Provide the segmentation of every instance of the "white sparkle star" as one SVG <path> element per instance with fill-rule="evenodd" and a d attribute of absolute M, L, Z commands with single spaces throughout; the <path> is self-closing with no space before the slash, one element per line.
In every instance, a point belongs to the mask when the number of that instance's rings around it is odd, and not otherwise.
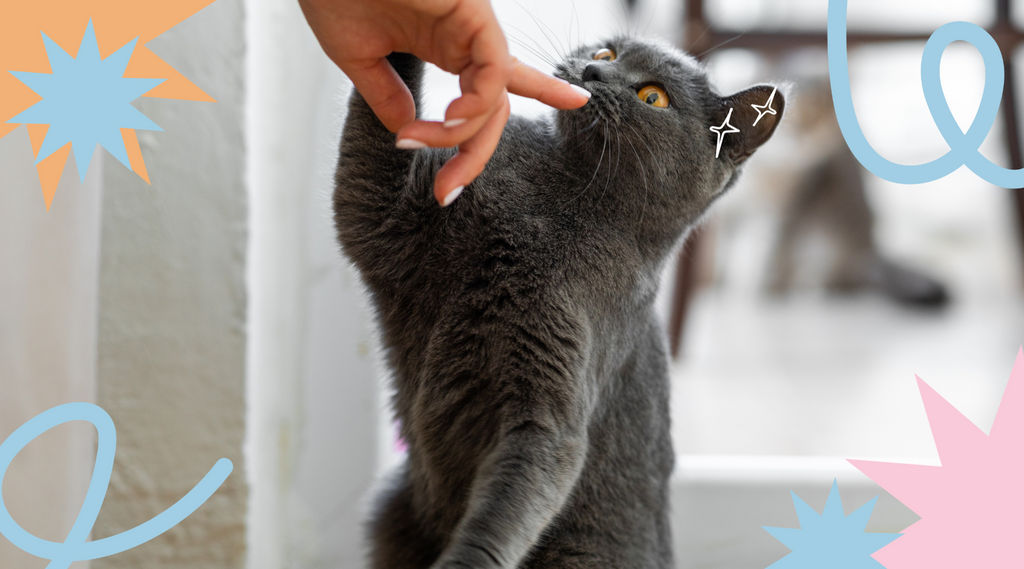
<path fill-rule="evenodd" d="M 729 123 L 732 114 L 734 109 L 730 108 L 729 112 L 724 122 L 719 126 L 714 126 L 710 127 L 710 130 L 718 135 L 717 147 L 716 150 L 716 158 L 720 157 L 719 156 L 725 134 L 739 133 L 741 131 Z"/>
<path fill-rule="evenodd" d="M 752 104 L 751 106 L 758 112 L 758 116 L 753 125 L 755 126 L 766 114 L 777 115 L 777 111 L 771 106 L 778 88 L 774 88 L 767 102 L 763 105 Z"/>

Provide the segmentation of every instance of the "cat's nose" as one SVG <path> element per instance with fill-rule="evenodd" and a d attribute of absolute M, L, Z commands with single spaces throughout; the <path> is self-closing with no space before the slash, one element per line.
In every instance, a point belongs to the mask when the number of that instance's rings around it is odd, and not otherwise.
<path fill-rule="evenodd" d="M 583 82 L 593 81 L 606 82 L 607 74 L 607 70 L 605 69 L 605 65 L 595 62 L 587 65 L 584 70 L 582 77 Z"/>

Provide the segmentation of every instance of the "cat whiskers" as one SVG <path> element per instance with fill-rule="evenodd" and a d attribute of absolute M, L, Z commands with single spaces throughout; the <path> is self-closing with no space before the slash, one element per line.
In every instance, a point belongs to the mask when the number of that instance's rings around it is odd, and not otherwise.
<path fill-rule="evenodd" d="M 572 17 L 569 21 L 568 36 L 568 42 L 572 50 L 570 53 L 574 53 L 582 42 L 582 33 L 575 0 L 572 0 Z M 577 33 L 577 40 L 574 44 L 572 40 L 572 26 L 573 20 L 575 20 Z"/>
<path fill-rule="evenodd" d="M 657 8 L 652 7 L 650 16 L 646 25 L 643 31 L 640 35 L 646 35 L 652 23 L 655 16 L 658 12 Z M 639 10 L 638 13 L 639 15 Z"/>
<path fill-rule="evenodd" d="M 631 39 L 635 37 L 636 35 L 630 27 L 630 19 L 627 14 L 625 25 L 620 15 L 615 12 L 604 2 L 597 3 L 608 12 L 619 28 L 619 34 Z"/>
<path fill-rule="evenodd" d="M 621 136 L 618 129 L 613 129 L 615 130 L 617 145 L 617 153 L 614 171 L 609 170 L 610 175 L 606 179 L 606 183 L 601 195 L 597 202 L 599 204 L 607 192 L 608 187 L 617 174 L 621 155 Z"/>
<path fill-rule="evenodd" d="M 579 131 L 565 138 L 572 138 L 580 135 L 588 131 L 598 124 L 601 116 L 597 116 L 590 124 Z"/>
<path fill-rule="evenodd" d="M 596 178 L 600 170 L 608 141 L 607 130 L 607 125 L 605 125 L 605 135 L 603 138 L 602 148 L 598 163 L 594 173 L 591 179 L 581 192 L 565 203 L 563 207 L 563 211 L 577 199 L 583 195 L 590 187 Z"/>
<path fill-rule="evenodd" d="M 562 60 L 568 59 L 568 55 L 564 51 L 564 46 L 559 42 L 557 46 L 551 36 L 549 36 L 548 31 L 551 31 L 549 27 L 538 19 L 522 4 L 518 0 L 514 0 L 517 5 L 533 20 L 541 34 L 543 34 Z M 555 35 L 552 30 L 552 35 Z"/>
<path fill-rule="evenodd" d="M 646 177 L 646 168 L 636 151 L 635 147 L 627 137 L 627 142 L 630 146 L 637 160 L 642 176 L 645 190 L 643 203 L 638 225 L 640 227 L 642 227 L 643 219 L 645 214 L 648 197 L 649 189 Z"/>
<path fill-rule="evenodd" d="M 696 60 L 701 60 L 708 54 L 744 36 L 747 33 L 744 31 L 731 38 L 720 43 L 710 48 L 695 56 Z"/>
<path fill-rule="evenodd" d="M 576 143 L 580 145 L 589 145 L 593 140 L 595 136 L 600 136 L 599 131 L 592 128 L 600 123 L 601 118 L 600 114 L 591 124 L 583 130 L 576 134 L 582 134 L 585 132 L 589 131 L 589 132 L 585 139 L 577 140 Z M 604 131 L 607 133 L 607 126 Z"/>
<path fill-rule="evenodd" d="M 660 171 L 663 167 L 651 148 L 635 129 L 631 125 L 627 124 L 625 125 L 630 128 L 636 136 L 636 138 L 642 142 L 647 149 L 652 159 L 652 163 L 657 166 Z M 643 163 L 637 156 L 639 162 L 641 166 L 641 171 L 643 175 L 645 187 L 645 198 L 640 221 L 641 224 L 645 213 L 648 189 L 645 170 Z M 633 150 L 636 154 L 635 146 Z"/>
<path fill-rule="evenodd" d="M 529 38 L 536 44 L 536 47 L 530 46 L 525 42 L 515 37 L 511 33 L 506 33 L 508 38 L 517 45 L 528 52 L 535 57 L 554 68 L 560 64 L 553 57 L 542 50 L 540 45 L 533 38 Z M 520 31 L 514 26 L 508 25 L 508 27 Z"/>
<path fill-rule="evenodd" d="M 662 166 L 660 161 L 647 143 L 633 127 L 627 123 L 626 126 L 630 128 L 636 135 L 637 139 L 641 141 L 647 149 L 655 165 L 661 170 Z"/>

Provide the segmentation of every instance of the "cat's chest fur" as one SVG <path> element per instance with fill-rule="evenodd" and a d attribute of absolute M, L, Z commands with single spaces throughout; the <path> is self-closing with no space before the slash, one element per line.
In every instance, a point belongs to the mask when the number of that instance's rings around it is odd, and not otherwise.
<path fill-rule="evenodd" d="M 383 330 L 390 346 L 407 355 L 401 375 L 418 376 L 424 362 L 409 345 L 426 346 L 434 339 L 441 322 L 458 319 L 466 326 L 497 327 L 512 333 L 526 331 L 526 322 L 548 302 L 561 304 L 587 324 L 586 350 L 595 356 L 592 376 L 604 376 L 620 362 L 635 336 L 650 325 L 659 264 L 644 259 L 633 236 L 573 203 L 581 191 L 618 192 L 614 184 L 591 189 L 581 180 L 565 174 L 561 156 L 544 134 L 544 125 L 514 119 L 502 139 L 501 148 L 484 173 L 465 195 L 446 210 L 434 207 L 427 185 L 416 179 L 421 202 L 403 214 L 420 218 L 418 223 L 402 237 L 416 253 L 410 256 L 383 257 L 381 263 L 394 265 L 386 271 L 405 282 L 379 283 L 374 292 L 387 320 Z M 423 168 L 430 167 L 415 160 L 412 169 Z"/>

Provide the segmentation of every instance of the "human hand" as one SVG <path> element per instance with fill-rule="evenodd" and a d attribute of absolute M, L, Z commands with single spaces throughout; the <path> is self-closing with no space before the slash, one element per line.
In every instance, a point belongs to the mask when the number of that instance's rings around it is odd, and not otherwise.
<path fill-rule="evenodd" d="M 448 206 L 461 192 L 462 188 L 478 176 L 495 150 L 509 115 L 508 93 L 529 97 L 560 109 L 579 108 L 589 99 L 589 92 L 520 63 L 509 55 L 505 37 L 487 0 L 298 0 L 306 18 L 326 53 L 346 74 L 385 127 L 397 134 L 399 148 L 444 147 L 458 146 L 458 152 L 436 175 L 434 194 L 439 203 Z M 412 94 L 384 57 L 393 52 L 410 53 L 451 73 L 459 75 L 462 95 L 447 107 L 444 122 L 416 120 Z"/>

